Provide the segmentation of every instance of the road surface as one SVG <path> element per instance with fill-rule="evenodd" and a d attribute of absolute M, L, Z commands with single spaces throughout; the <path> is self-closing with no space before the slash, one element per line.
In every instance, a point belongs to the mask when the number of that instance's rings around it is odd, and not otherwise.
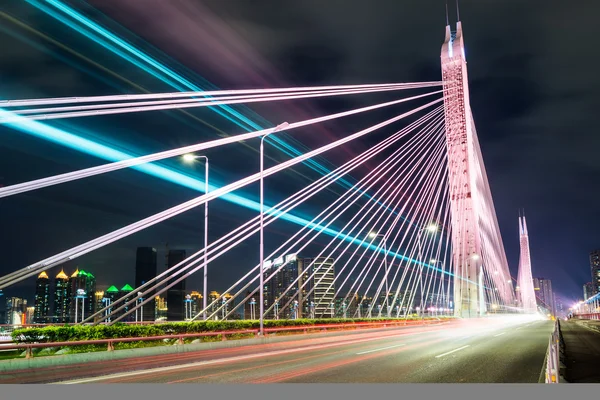
<path fill-rule="evenodd" d="M 118 362 L 99 362 L 81 366 L 55 367 L 44 370 L 21 371 L 1 376 L 0 383 L 31 383 L 35 382 L 82 383 L 273 383 L 283 382 L 304 383 L 426 383 L 430 382 L 451 383 L 467 382 L 474 383 L 496 382 L 501 383 L 537 383 L 542 373 L 549 338 L 553 325 L 551 321 L 513 320 L 500 319 L 491 323 L 487 321 L 452 322 L 444 325 L 424 327 L 391 329 L 314 338 L 303 337 L 291 342 L 266 344 L 172 355 L 146 357 Z"/>

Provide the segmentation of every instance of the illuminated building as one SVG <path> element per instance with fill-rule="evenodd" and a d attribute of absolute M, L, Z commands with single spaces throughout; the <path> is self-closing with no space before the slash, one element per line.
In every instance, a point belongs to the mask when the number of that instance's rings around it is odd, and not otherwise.
<path fill-rule="evenodd" d="M 33 324 L 35 319 L 34 315 L 35 315 L 36 308 L 35 306 L 33 307 L 27 307 L 26 309 L 26 313 L 25 324 Z"/>
<path fill-rule="evenodd" d="M 14 297 L 10 297 L 12 298 L 7 298 L 6 307 L 6 312 L 7 324 L 12 325 L 23 325 L 23 317 L 26 313 L 27 307 L 27 300 L 25 299 Z"/>
<path fill-rule="evenodd" d="M 534 288 L 538 305 L 548 310 L 552 315 L 556 316 L 556 310 L 552 288 L 552 284 L 549 279 L 541 278 L 533 278 Z"/>
<path fill-rule="evenodd" d="M 594 291 L 594 287 L 592 282 L 588 282 L 583 285 L 584 301 L 593 296 Z"/>
<path fill-rule="evenodd" d="M 96 291 L 94 294 L 95 312 L 102 310 L 105 306 L 103 301 L 104 297 L 104 292 L 102 291 Z M 98 316 L 94 318 L 94 322 L 96 322 L 100 320 L 100 316 Z"/>
<path fill-rule="evenodd" d="M 593 291 L 592 295 L 600 293 L 600 250 L 595 250 L 590 253 L 590 264 L 592 281 Z"/>
<path fill-rule="evenodd" d="M 126 296 L 124 301 L 119 304 L 120 306 L 137 296 L 133 293 L 133 288 L 129 284 L 125 284 L 120 290 L 118 296 L 120 298 Z M 120 320 L 120 322 L 131 322 L 136 320 L 136 312 L 134 311 Z M 135 305 L 134 303 L 131 307 L 129 306 L 124 307 L 120 312 L 120 315 L 124 314 L 134 307 Z M 138 320 L 140 319 L 138 314 Z M 138 311 L 139 314 L 139 308 Z"/>
<path fill-rule="evenodd" d="M 293 299 L 298 301 L 298 318 L 309 318 L 314 309 L 314 316 L 318 318 L 331 316 L 330 306 L 334 301 L 335 287 L 334 282 L 335 276 L 334 259 L 321 257 L 316 259 L 298 257 L 294 255 L 287 255 L 266 264 L 270 275 L 272 270 L 280 269 L 265 287 L 265 306 L 270 306 L 271 299 L 278 300 L 281 318 L 293 318 Z M 301 292 L 297 293 L 301 287 Z"/>
<path fill-rule="evenodd" d="M 49 301 L 50 289 L 50 282 L 47 273 L 44 271 L 38 275 L 36 282 L 36 287 L 33 316 L 31 318 L 27 318 L 28 323 L 33 323 L 41 324 L 48 323 L 50 299 Z"/>
<path fill-rule="evenodd" d="M 191 306 L 191 312 L 193 318 L 195 316 L 202 310 L 203 306 L 203 298 L 202 294 L 197 291 L 191 291 L 190 296 L 192 301 Z"/>
<path fill-rule="evenodd" d="M 92 315 L 95 310 L 94 295 L 96 291 L 96 283 L 95 278 L 92 274 L 82 270 L 76 269 L 76 271 L 70 276 L 68 289 L 69 301 L 69 322 L 82 321 L 82 314 L 81 310 L 82 304 L 85 309 L 83 312 L 83 319 L 86 319 Z M 77 294 L 78 290 L 83 290 L 85 297 L 84 299 L 77 298 Z M 78 315 L 75 319 L 75 309 L 78 308 Z M 78 302 L 76 307 L 76 301 Z"/>
<path fill-rule="evenodd" d="M 315 306 L 314 310 L 316 318 L 331 317 L 331 306 L 335 300 L 335 286 L 334 281 L 335 277 L 334 258 L 327 258 L 321 257 L 316 259 L 308 258 L 298 258 L 298 268 L 301 268 L 303 277 L 300 284 L 309 278 L 309 282 L 304 288 L 303 293 L 303 304 L 313 302 Z M 308 296 L 306 293 L 312 290 Z"/>
<path fill-rule="evenodd" d="M 218 300 L 221 296 L 219 292 L 214 291 L 209 292 L 209 297 L 207 301 L 207 305 L 208 309 L 207 312 L 207 317 L 211 314 L 217 311 L 218 307 L 219 307 Z"/>
<path fill-rule="evenodd" d="M 167 313 L 168 309 L 166 299 L 163 297 L 157 296 L 156 295 L 154 299 L 155 307 L 155 321 L 166 321 L 167 319 Z"/>
<path fill-rule="evenodd" d="M 53 322 L 58 323 L 64 323 L 68 322 L 69 313 L 68 312 L 68 308 L 70 303 L 69 292 L 69 278 L 62 269 L 59 274 L 56 275 L 54 285 L 54 299 Z"/>

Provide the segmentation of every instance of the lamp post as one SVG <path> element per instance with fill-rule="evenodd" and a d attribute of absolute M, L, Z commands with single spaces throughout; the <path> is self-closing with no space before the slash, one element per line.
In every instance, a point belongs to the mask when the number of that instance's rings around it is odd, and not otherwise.
<path fill-rule="evenodd" d="M 106 297 L 105 296 L 102 300 L 103 303 L 105 303 L 105 307 L 109 307 L 111 303 L 111 299 Z M 111 308 L 108 308 L 105 312 L 105 316 L 106 316 L 110 315 L 111 311 Z M 106 322 L 110 322 L 110 317 L 108 317 Z"/>
<path fill-rule="evenodd" d="M 264 140 L 267 136 L 287 127 L 289 124 L 285 122 L 275 127 L 271 132 L 269 132 L 261 137 L 260 146 L 260 245 L 259 243 L 260 251 L 260 271 L 259 306 L 260 315 L 259 316 L 259 333 L 262 337 L 264 334 L 264 322 L 263 318 L 264 308 L 264 236 L 264 162 Z"/>
<path fill-rule="evenodd" d="M 222 319 L 225 320 L 227 313 L 227 301 L 225 296 L 223 296 L 222 303 Z"/>
<path fill-rule="evenodd" d="M 426 230 L 427 232 L 432 233 L 437 232 L 438 228 L 437 224 L 432 223 L 419 230 L 417 234 L 418 254 L 419 261 L 423 264 L 422 257 L 421 238 L 422 232 Z M 421 300 L 419 309 L 422 316 L 424 308 L 423 277 L 421 275 L 420 280 L 420 284 Z"/>
<path fill-rule="evenodd" d="M 255 306 L 256 302 L 254 298 L 252 298 L 250 302 L 250 306 L 251 320 L 254 320 L 255 318 Z"/>
<path fill-rule="evenodd" d="M 143 300 L 144 300 L 142 296 L 142 292 L 138 292 L 138 294 L 140 305 L 140 322 L 143 322 Z"/>
<path fill-rule="evenodd" d="M 208 265 L 207 264 L 208 230 L 208 202 L 204 202 L 204 207 L 204 262 L 203 293 L 203 319 L 206 320 L 207 318 L 207 272 Z M 207 156 L 198 156 L 191 154 L 187 154 L 183 156 L 184 161 L 190 163 L 197 159 L 202 158 L 205 160 L 205 194 L 208 194 L 209 188 L 209 162 Z"/>
<path fill-rule="evenodd" d="M 81 312 L 82 316 L 81 320 L 83 321 L 84 320 L 85 310 L 85 299 L 86 293 L 84 289 L 77 289 L 76 293 L 75 302 L 75 323 L 79 322 L 78 321 L 78 300 L 81 299 L 82 301 L 82 308 Z"/>
<path fill-rule="evenodd" d="M 274 317 L 277 321 L 279 318 L 279 301 L 280 300 L 276 299 L 274 305 Z"/>

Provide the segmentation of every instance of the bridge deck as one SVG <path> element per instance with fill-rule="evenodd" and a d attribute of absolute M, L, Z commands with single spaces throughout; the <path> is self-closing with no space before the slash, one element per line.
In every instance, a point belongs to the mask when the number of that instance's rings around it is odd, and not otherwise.
<path fill-rule="evenodd" d="M 566 368 L 565 375 L 566 380 L 571 383 L 596 383 L 600 382 L 600 370 L 597 365 L 600 360 L 600 322 L 598 321 L 579 321 L 571 320 L 566 322 L 561 321 L 561 329 L 565 345 L 565 364 Z M 591 330 L 595 328 L 599 331 Z"/>

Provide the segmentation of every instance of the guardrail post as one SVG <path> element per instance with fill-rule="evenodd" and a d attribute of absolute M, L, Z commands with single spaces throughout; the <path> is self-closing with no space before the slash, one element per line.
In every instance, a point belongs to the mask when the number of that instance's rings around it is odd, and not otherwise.
<path fill-rule="evenodd" d="M 27 346 L 26 349 L 26 354 L 25 358 L 28 359 L 33 358 L 33 352 L 31 347 L 29 346 Z"/>
<path fill-rule="evenodd" d="M 109 341 L 107 345 L 107 351 L 114 351 L 114 346 L 112 341 Z"/>
<path fill-rule="evenodd" d="M 182 336 L 179 336 L 178 339 L 177 344 L 182 345 L 184 344 L 184 340 Z"/>
<path fill-rule="evenodd" d="M 221 340 L 224 341 L 226 341 L 227 340 L 226 335 L 227 334 L 222 334 L 221 336 Z"/>

